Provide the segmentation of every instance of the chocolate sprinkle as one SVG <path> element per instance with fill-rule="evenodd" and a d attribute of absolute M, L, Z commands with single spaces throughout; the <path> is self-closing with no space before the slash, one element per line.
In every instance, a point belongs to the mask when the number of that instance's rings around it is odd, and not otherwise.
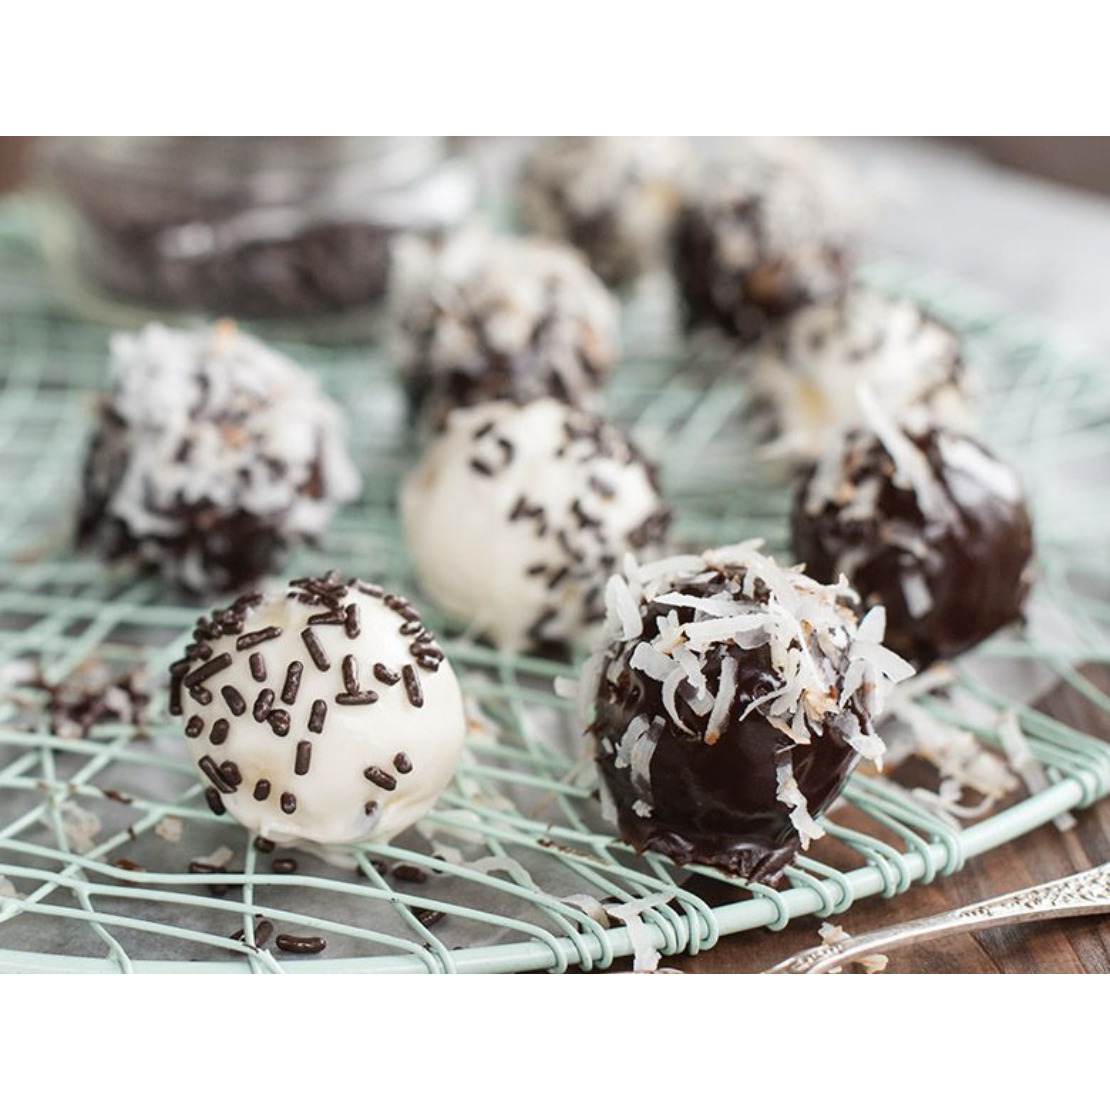
<path fill-rule="evenodd" d="M 386 791 L 392 791 L 396 789 L 397 783 L 396 778 L 387 772 L 375 766 L 370 766 L 364 770 L 364 777 Z"/>
<path fill-rule="evenodd" d="M 399 631 L 402 636 L 413 636 L 423 631 L 422 623 L 418 620 L 414 619 L 408 621 L 400 626 Z"/>
<path fill-rule="evenodd" d="M 318 954 L 326 948 L 326 941 L 320 936 L 301 936 L 290 934 L 278 934 L 275 941 L 278 948 L 285 952 L 296 954 Z"/>
<path fill-rule="evenodd" d="M 349 654 L 343 658 L 342 665 L 342 670 L 343 680 L 347 693 L 352 694 L 359 692 L 359 681 L 358 664 L 356 659 L 353 655 Z"/>
<path fill-rule="evenodd" d="M 249 663 L 252 676 L 257 682 L 264 682 L 267 677 L 267 673 L 264 660 L 260 653 L 251 653 Z"/>
<path fill-rule="evenodd" d="M 294 660 L 288 666 L 284 684 L 280 699 L 287 705 L 293 705 L 296 701 L 303 672 L 303 665 L 300 661 Z"/>
<path fill-rule="evenodd" d="M 337 704 L 345 706 L 360 706 L 373 704 L 378 701 L 378 693 L 368 690 L 355 693 L 342 693 L 336 695 L 335 700 Z"/>
<path fill-rule="evenodd" d="M 258 780 L 255 785 L 253 792 L 253 796 L 256 801 L 265 801 L 269 797 L 271 790 L 271 782 L 267 779 L 263 778 Z M 273 847 L 272 841 L 264 841 L 270 847 L 263 849 L 258 841 L 263 838 L 256 838 L 255 844 L 260 850 L 271 851 Z"/>
<path fill-rule="evenodd" d="M 221 693 L 229 709 L 234 716 L 240 716 L 246 711 L 246 701 L 236 687 L 230 685 L 226 685 L 221 688 Z"/>
<path fill-rule="evenodd" d="M 375 663 L 373 669 L 373 674 L 379 681 L 387 685 L 395 685 L 401 680 L 401 676 L 396 672 L 387 667 L 381 663 Z"/>
<path fill-rule="evenodd" d="M 238 766 L 233 760 L 226 760 L 220 764 L 219 769 L 223 777 L 233 788 L 237 788 L 242 782 L 242 776 Z"/>
<path fill-rule="evenodd" d="M 212 699 L 212 694 L 208 689 L 202 686 L 189 688 L 189 695 L 198 703 L 205 706 L 211 703 Z"/>
<path fill-rule="evenodd" d="M 327 612 L 325 613 L 318 613 L 309 617 L 307 623 L 312 626 L 327 625 L 339 625 L 344 623 L 344 619 L 341 614 L 334 612 Z"/>
<path fill-rule="evenodd" d="M 266 944 L 273 934 L 274 928 L 273 923 L 267 919 L 263 919 L 256 924 L 254 930 L 254 940 L 256 947 L 261 947 Z"/>
<path fill-rule="evenodd" d="M 391 871 L 392 876 L 403 881 L 418 883 L 423 883 L 427 881 L 429 877 L 429 873 L 425 870 L 413 864 L 402 863 L 395 866 Z"/>
<path fill-rule="evenodd" d="M 275 735 L 282 737 L 288 735 L 291 725 L 291 721 L 289 713 L 281 709 L 274 709 L 268 715 L 266 719 Z"/>
<path fill-rule="evenodd" d="M 283 812 L 288 815 L 294 813 L 297 807 L 297 800 L 294 794 L 288 792 L 281 794 L 280 805 Z"/>
<path fill-rule="evenodd" d="M 232 662 L 232 656 L 226 652 L 209 660 L 183 678 L 181 683 L 190 690 L 201 685 L 204 681 L 230 666 Z"/>
<path fill-rule="evenodd" d="M 278 637 L 282 634 L 282 629 L 277 626 L 271 626 L 254 632 L 239 636 L 236 642 L 236 649 L 240 651 L 246 650 Z"/>
<path fill-rule="evenodd" d="M 421 707 L 425 704 L 421 684 L 418 676 L 412 665 L 406 663 L 402 668 L 402 676 L 409 702 L 415 707 Z"/>
<path fill-rule="evenodd" d="M 220 793 L 228 794 L 235 792 L 235 786 L 227 781 L 211 756 L 205 755 L 198 761 L 198 767 L 205 774 Z"/>
<path fill-rule="evenodd" d="M 224 815 L 226 812 L 220 793 L 215 787 L 207 787 L 205 793 L 205 797 L 208 805 L 212 812 L 217 815 Z"/>
<path fill-rule="evenodd" d="M 411 772 L 413 768 L 413 764 L 405 752 L 399 752 L 394 756 L 393 763 L 394 768 L 401 774 L 407 774 Z"/>
<path fill-rule="evenodd" d="M 254 704 L 252 715 L 256 721 L 260 722 L 265 721 L 271 710 L 274 700 L 274 691 L 268 687 L 259 692 Z"/>
<path fill-rule="evenodd" d="M 186 736 L 192 738 L 199 737 L 204 727 L 204 722 L 202 718 L 194 715 L 189 718 L 184 729 Z"/>
<path fill-rule="evenodd" d="M 219 718 L 214 723 L 211 730 L 209 740 L 214 745 L 220 745 L 225 742 L 229 734 L 229 721 L 225 718 Z"/>
<path fill-rule="evenodd" d="M 269 853 L 273 851 L 275 846 L 274 842 L 260 835 L 255 837 L 254 842 L 254 846 L 258 852 Z M 267 780 L 260 780 L 259 786 L 262 782 L 266 782 L 266 792 L 268 796 L 269 784 Z M 255 797 L 257 797 L 258 785 L 256 785 L 255 792 Z"/>
<path fill-rule="evenodd" d="M 355 639 L 359 636 L 361 628 L 360 619 L 360 610 L 356 604 L 352 603 L 347 605 L 345 612 L 346 614 L 344 623 L 347 636 L 351 639 Z"/>
<path fill-rule="evenodd" d="M 317 699 L 313 702 L 307 726 L 309 731 L 318 734 L 322 732 L 325 722 L 327 711 L 327 703 L 322 699 Z"/>
<path fill-rule="evenodd" d="M 297 743 L 296 750 L 294 770 L 296 775 L 302 776 L 308 773 L 310 767 L 312 752 L 312 745 L 310 741 L 306 740 L 302 740 Z"/>
<path fill-rule="evenodd" d="M 284 874 L 288 874 L 295 873 L 298 869 L 297 861 L 293 858 L 289 857 L 280 857 L 274 859 L 272 865 L 272 869 L 275 873 Z"/>
<path fill-rule="evenodd" d="M 360 592 L 367 596 L 379 599 L 383 597 L 384 593 L 383 588 L 375 584 L 365 582 L 357 578 L 349 579 L 349 585 Z"/>
<path fill-rule="evenodd" d="M 413 914 L 419 923 L 425 927 L 430 928 L 446 917 L 443 911 L 426 908 L 418 908 L 413 910 Z"/>
<path fill-rule="evenodd" d="M 302 633 L 302 639 L 311 658 L 319 670 L 326 671 L 330 669 L 330 661 L 314 631 L 310 628 L 305 628 Z"/>
<path fill-rule="evenodd" d="M 379 808 L 377 800 L 369 800 L 364 807 L 364 811 L 367 816 L 373 816 Z"/>

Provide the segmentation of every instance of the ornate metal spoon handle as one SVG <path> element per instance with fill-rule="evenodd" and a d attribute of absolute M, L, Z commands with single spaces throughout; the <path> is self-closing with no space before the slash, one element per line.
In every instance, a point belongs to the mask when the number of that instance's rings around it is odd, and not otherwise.
<path fill-rule="evenodd" d="M 908 945 L 924 939 L 966 932 L 1007 923 L 1022 923 L 1062 917 L 1110 913 L 1110 863 L 1094 869 L 989 899 L 950 911 L 807 949 L 769 969 L 769 973 L 820 974 L 862 956 Z"/>

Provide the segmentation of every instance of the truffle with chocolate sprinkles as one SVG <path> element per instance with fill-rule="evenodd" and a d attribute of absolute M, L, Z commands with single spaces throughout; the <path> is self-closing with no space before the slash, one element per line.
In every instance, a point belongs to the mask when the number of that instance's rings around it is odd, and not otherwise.
<path fill-rule="evenodd" d="M 223 321 L 208 329 L 176 332 L 154 323 L 137 333 L 115 335 L 111 345 L 111 388 L 101 403 L 98 421 L 86 457 L 77 537 L 113 560 L 132 559 L 191 591 L 205 593 L 238 587 L 276 568 L 290 544 L 320 537 L 337 507 L 358 493 L 358 476 L 346 452 L 343 413 L 296 364 Z"/>
<path fill-rule="evenodd" d="M 467 731 L 461 694 L 451 667 L 414 605 L 406 597 L 329 573 L 294 580 L 286 590 L 266 595 L 251 593 L 199 620 L 183 657 L 171 666 L 171 678 L 183 692 L 215 691 L 217 696 L 182 716 L 185 738 L 214 812 L 228 813 L 268 846 L 310 845 L 330 858 L 344 854 L 343 845 L 368 840 L 387 842 L 422 817 L 451 779 Z"/>
<path fill-rule="evenodd" d="M 417 579 L 435 603 L 498 646 L 514 650 L 562 647 L 584 636 L 602 614 L 604 582 L 628 552 L 651 557 L 659 551 L 670 520 L 670 511 L 661 500 L 652 469 L 615 425 L 547 398 L 520 407 L 510 402 L 495 402 L 455 412 L 444 431 L 402 486 L 400 514 Z M 416 635 L 410 654 L 422 671 L 434 671 L 440 653 Z M 492 475 L 475 472 L 467 463 L 476 456 L 496 464 Z M 499 440 L 514 444 L 508 462 Z"/>
<path fill-rule="evenodd" d="M 603 813 L 618 823 L 622 837 L 640 851 L 659 851 L 681 864 L 698 862 L 762 882 L 775 883 L 800 848 L 824 834 L 816 819 L 838 793 L 859 758 L 880 759 L 885 747 L 873 728 L 890 685 L 912 674 L 914 669 L 881 644 L 884 612 L 876 608 L 857 624 L 857 597 L 845 583 L 822 585 L 798 571 L 780 567 L 751 543 L 629 568 L 608 583 L 605 632 L 580 679 L 580 704 L 601 775 Z"/>

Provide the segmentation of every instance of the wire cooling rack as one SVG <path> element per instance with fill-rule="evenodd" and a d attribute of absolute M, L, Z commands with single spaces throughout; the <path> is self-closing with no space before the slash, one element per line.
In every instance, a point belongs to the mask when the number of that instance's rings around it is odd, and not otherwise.
<path fill-rule="evenodd" d="M 1110 469 L 1110 373 L 1036 327 L 944 277 L 889 263 L 866 271 L 870 283 L 911 294 L 965 334 L 984 385 L 980 403 L 988 441 L 1023 470 L 1038 530 L 1040 575 L 1028 628 L 999 635 L 955 668 L 952 690 L 918 702 L 937 722 L 960 722 L 989 746 L 999 744 L 1001 714 L 1010 711 L 1047 775 L 1046 786 L 962 827 L 889 779 L 857 774 L 823 825 L 829 834 L 793 864 L 780 891 L 627 849 L 602 823 L 568 705 L 551 688 L 573 665 L 492 651 L 457 634 L 443 638 L 473 708 L 466 759 L 430 817 L 392 846 L 365 846 L 347 871 L 296 853 L 296 872 L 279 870 L 240 827 L 209 812 L 159 687 L 146 726 L 98 724 L 87 737 L 54 735 L 35 689 L 11 689 L 0 702 L 0 970 L 287 972 L 291 971 L 477 972 L 606 968 L 620 956 L 698 952 L 727 934 L 845 910 L 857 897 L 897 894 L 1110 792 L 1110 746 L 1030 707 L 1029 693 L 1063 680 L 1105 710 L 1110 701 L 1076 669 L 1084 662 L 1110 662 L 1110 508 L 1090 482 Z M 0 211 L 0 668 L 16 660 L 39 660 L 47 682 L 61 682 L 94 662 L 120 673 L 143 667 L 157 680 L 182 648 L 198 610 L 152 577 L 136 578 L 71 550 L 69 534 L 92 393 L 104 382 L 107 331 L 70 318 L 56 302 L 30 241 L 25 212 L 11 201 Z M 626 353 L 609 393 L 610 410 L 659 461 L 665 490 L 679 511 L 674 541 L 692 549 L 762 534 L 774 552 L 785 549 L 787 483 L 756 460 L 743 422 L 744 384 L 711 347 L 682 348 L 668 322 L 667 299 L 648 291 L 628 309 Z M 328 568 L 411 586 L 394 510 L 395 488 L 411 457 L 403 432 L 401 399 L 381 352 L 285 345 L 347 408 L 366 485 L 361 501 L 338 517 L 322 551 L 295 553 L 289 573 Z M 317 956 L 289 955 L 261 942 L 264 920 L 281 932 L 322 936 L 328 948 Z M 225 874 L 198 873 L 188 865 L 199 858 L 227 859 Z"/>

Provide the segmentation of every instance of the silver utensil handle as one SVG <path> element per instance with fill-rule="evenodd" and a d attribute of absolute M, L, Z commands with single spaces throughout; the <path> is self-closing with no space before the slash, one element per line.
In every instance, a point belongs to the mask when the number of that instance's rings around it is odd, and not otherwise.
<path fill-rule="evenodd" d="M 1022 923 L 1048 919 L 1110 912 L 1110 863 L 1094 869 L 992 898 L 950 911 L 806 949 L 769 969 L 769 973 L 800 974 L 820 974 L 865 955 L 884 952 L 930 938 L 966 932 L 1008 923 Z"/>

